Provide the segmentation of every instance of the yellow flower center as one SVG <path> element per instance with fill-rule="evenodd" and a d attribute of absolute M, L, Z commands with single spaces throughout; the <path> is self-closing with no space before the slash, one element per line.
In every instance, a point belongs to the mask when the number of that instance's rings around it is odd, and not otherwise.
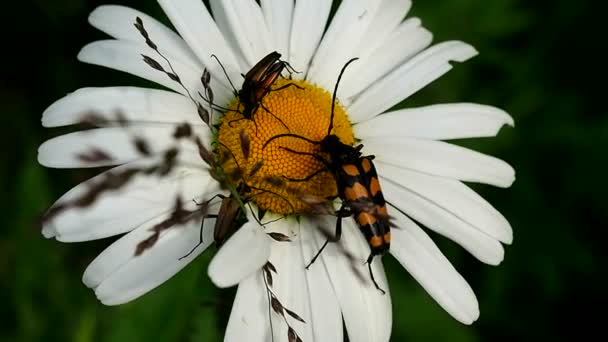
<path fill-rule="evenodd" d="M 310 199 L 326 199 L 335 197 L 337 193 L 336 183 L 332 174 L 328 171 L 318 172 L 326 166 L 312 156 L 292 152 L 294 151 L 319 155 L 329 160 L 328 156 L 319 152 L 320 146 L 296 137 L 281 137 L 264 146 L 268 140 L 280 134 L 293 134 L 318 142 L 327 136 L 331 111 L 332 97 L 327 91 L 303 81 L 278 79 L 273 86 L 273 90 L 291 83 L 298 85 L 272 91 L 263 98 L 262 105 L 254 113 L 252 120 L 244 119 L 241 113 L 244 109 L 237 99 L 233 101 L 221 121 L 217 137 L 220 162 L 233 187 L 238 189 L 240 184 L 244 184 L 240 195 L 244 200 L 256 203 L 261 209 L 280 214 L 301 214 L 310 211 Z M 342 106 L 336 103 L 334 114 L 332 133 L 338 136 L 343 143 L 353 145 L 354 139 L 351 125 Z"/>

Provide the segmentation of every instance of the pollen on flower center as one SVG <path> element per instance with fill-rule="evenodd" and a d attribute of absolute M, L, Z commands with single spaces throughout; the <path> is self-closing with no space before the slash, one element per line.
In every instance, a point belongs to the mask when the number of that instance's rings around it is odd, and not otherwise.
<path fill-rule="evenodd" d="M 262 104 L 254 113 L 252 120 L 244 119 L 242 113 L 243 107 L 236 98 L 222 118 L 217 138 L 220 163 L 235 188 L 247 189 L 240 196 L 255 203 L 262 209 L 281 214 L 301 214 L 309 211 L 311 206 L 302 197 L 323 199 L 332 198 L 338 194 L 335 180 L 330 172 L 321 170 L 325 168 L 324 164 L 310 155 L 299 154 L 292 151 L 321 155 L 328 161 L 328 156 L 319 153 L 319 145 L 294 137 L 283 137 L 275 139 L 264 148 L 265 143 L 274 136 L 287 133 L 304 137 L 313 141 L 321 141 L 327 134 L 331 112 L 332 96 L 327 91 L 303 81 L 280 79 L 273 84 L 273 89 L 278 89 L 290 83 L 294 85 L 278 90 L 273 90 L 263 98 Z M 332 133 L 338 136 L 343 143 L 353 145 L 354 139 L 351 125 L 343 108 L 336 102 Z"/>

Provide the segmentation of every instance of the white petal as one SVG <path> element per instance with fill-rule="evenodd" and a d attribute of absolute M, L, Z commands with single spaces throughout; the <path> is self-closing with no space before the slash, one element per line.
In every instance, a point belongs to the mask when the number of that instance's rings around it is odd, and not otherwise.
<path fill-rule="evenodd" d="M 96 258 L 88 267 L 83 277 L 83 281 L 87 286 L 95 287 L 95 292 L 99 300 L 106 305 L 119 305 L 130 301 L 144 294 L 162 284 L 178 272 L 207 248 L 213 242 L 211 229 L 204 229 L 203 244 L 195 249 L 192 253 L 188 254 L 199 240 L 201 225 L 200 219 L 195 222 L 174 226 L 162 232 L 155 245 L 138 256 L 135 256 L 135 251 L 138 244 L 152 234 L 148 228 L 161 221 L 163 218 L 150 222 L 149 226 L 140 228 L 128 234 L 117 241 Z"/>
<path fill-rule="evenodd" d="M 214 20 L 216 24 L 224 38 L 226 42 L 230 47 L 233 53 L 235 58 L 238 62 L 241 72 L 249 70 L 250 66 L 245 60 L 243 53 L 228 21 L 227 13 L 225 13 L 225 9 L 222 0 L 210 0 L 209 3 Z"/>
<path fill-rule="evenodd" d="M 366 31 L 371 22 L 380 4 L 380 1 L 370 1 L 354 0 L 352 1 L 343 1 L 332 19 L 330 26 L 325 34 L 313 59 L 307 77 L 308 80 L 325 89 L 333 89 L 342 66 L 349 60 L 354 57 L 358 57 L 358 51 L 354 51 L 358 45 L 362 36 Z"/>
<path fill-rule="evenodd" d="M 271 313 L 269 311 L 269 302 L 262 272 L 258 271 L 239 283 L 238 289 L 233 304 L 232 309 L 224 337 L 224 342 L 240 342 L 244 341 L 253 342 L 265 342 L 272 341 L 270 325 L 268 317 Z"/>
<path fill-rule="evenodd" d="M 220 249 L 211 262 L 208 269 L 208 274 L 213 283 L 217 286 L 222 288 L 234 286 L 261 268 L 268 260 L 270 253 L 270 239 L 263 229 L 250 213 L 248 216 L 249 221 L 242 226 Z"/>
<path fill-rule="evenodd" d="M 380 45 L 377 49 L 359 55 L 361 59 L 352 65 L 344 75 L 338 90 L 338 96 L 346 103 L 351 102 L 352 98 L 389 72 L 393 70 L 428 46 L 432 40 L 432 33 L 420 26 L 420 20 L 417 18 L 412 18 L 400 24 L 399 28 L 383 41 L 379 41 Z"/>
<path fill-rule="evenodd" d="M 331 283 L 325 267 L 317 267 L 313 266 L 305 271 L 307 286 L 308 284 L 311 313 L 310 321 L 306 322 L 312 329 L 314 336 L 313 341 L 343 341 L 342 315 L 337 298 Z M 317 242 L 323 239 L 317 226 L 304 216 L 301 220 L 300 236 L 299 240 L 302 250 L 302 257 L 304 264 L 308 264 L 319 250 L 321 246 Z"/>
<path fill-rule="evenodd" d="M 306 1 L 296 1 L 291 29 L 291 35 L 289 45 L 289 61 L 294 69 L 306 75 L 312 57 L 322 37 L 331 8 L 332 0 L 308 0 Z"/>
<path fill-rule="evenodd" d="M 42 124 L 46 127 L 54 127 L 82 123 L 86 116 L 92 114 L 109 121 L 116 121 L 120 116 L 128 122 L 141 123 L 167 123 L 174 124 L 186 122 L 197 125 L 203 125 L 202 119 L 198 115 L 196 107 L 190 99 L 182 95 L 172 92 L 154 89 L 130 87 L 107 87 L 105 88 L 81 88 L 58 100 L 45 110 L 42 117 Z"/>
<path fill-rule="evenodd" d="M 139 243 L 152 235 L 151 229 L 156 225 L 169 217 L 170 213 L 165 213 L 149 221 L 117 240 L 102 252 L 87 268 L 83 276 L 83 283 L 90 288 L 98 287 L 102 282 L 106 280 L 114 273 L 133 259 L 145 256 L 154 250 L 159 244 L 154 245 L 138 257 L 135 256 L 135 251 Z M 206 218 L 203 227 L 198 219 L 198 231 L 196 235 L 186 232 L 186 236 L 191 237 L 190 245 L 180 257 L 185 255 L 195 247 L 200 240 L 201 226 L 202 228 L 204 245 L 197 247 L 201 251 L 195 251 L 197 254 L 203 251 L 213 239 L 213 226 L 215 222 L 215 218 Z M 161 233 L 157 242 L 163 241 L 167 238 L 166 234 L 171 230 L 176 230 L 180 233 L 184 233 L 184 225 L 177 225 Z M 196 209 L 196 204 L 185 203 L 185 208 L 192 210 Z M 212 205 L 211 211 L 219 209 L 217 205 Z M 173 237 L 176 235 L 170 235 L 167 237 Z"/>
<path fill-rule="evenodd" d="M 147 143 L 150 150 L 153 154 L 162 152 L 175 146 L 181 151 L 192 151 L 196 149 L 193 143 L 183 140 L 177 143 L 173 135 L 175 127 L 165 125 L 159 126 L 139 126 L 102 128 L 70 133 L 46 141 L 38 149 L 38 162 L 44 166 L 58 168 L 75 168 L 108 166 L 121 164 L 144 157 L 135 146 L 135 138 L 141 139 Z M 206 127 L 194 126 L 192 131 L 204 141 L 209 141 L 209 131 Z M 82 158 L 93 151 L 103 151 L 110 159 L 98 160 L 87 160 Z"/>
<path fill-rule="evenodd" d="M 452 68 L 450 61 L 464 62 L 478 53 L 471 45 L 457 41 L 448 41 L 431 47 L 414 57 L 406 63 L 377 82 L 361 94 L 348 109 L 350 119 L 354 122 L 364 121 L 390 108 L 410 96 L 444 74 Z"/>
<path fill-rule="evenodd" d="M 378 48 L 384 41 L 399 25 L 406 16 L 413 3 L 409 0 L 379 0 L 380 4 L 364 36 L 360 38 L 359 46 L 355 50 L 361 55 L 367 55 Z"/>
<path fill-rule="evenodd" d="M 367 153 L 374 154 L 379 161 L 404 168 L 451 179 L 495 185 L 499 187 L 508 187 L 515 181 L 515 171 L 510 165 L 500 159 L 452 144 L 440 141 L 401 137 L 379 137 L 366 139 L 364 143 Z"/>
<path fill-rule="evenodd" d="M 386 178 L 381 178 L 383 190 L 386 200 L 397 207 L 410 217 L 432 230 L 452 240 L 463 247 L 482 262 L 493 265 L 497 265 L 504 259 L 504 250 L 500 242 L 487 234 L 468 223 L 421 195 L 408 190 L 394 183 L 390 180 Z"/>
<path fill-rule="evenodd" d="M 382 294 L 372 283 L 366 262 L 370 249 L 363 236 L 351 218 L 342 221 L 343 231 L 339 243 L 330 243 L 321 254 L 321 258 L 329 275 L 341 308 L 346 328 L 350 341 L 355 342 L 385 342 L 389 340 L 392 324 L 392 315 L 390 294 L 381 258 L 375 257 L 372 263 L 373 274 L 378 284 L 387 294 Z M 325 218 L 325 225 L 333 230 L 335 223 L 335 218 Z M 317 244 L 322 244 L 325 238 L 322 238 Z M 310 268 L 323 266 L 314 264 Z"/>
<path fill-rule="evenodd" d="M 397 228 L 392 230 L 392 236 L 391 253 L 443 308 L 456 319 L 465 324 L 472 324 L 479 316 L 479 309 L 477 300 L 471 288 L 464 278 L 459 274 L 445 257 L 426 233 L 407 217 L 398 212 L 390 213 L 396 220 Z"/>
<path fill-rule="evenodd" d="M 292 241 L 286 242 L 279 242 L 273 241 L 272 250 L 269 261 L 276 269 L 276 273 L 272 273 L 273 281 L 272 289 L 280 302 L 284 307 L 292 311 L 302 318 L 306 323 L 300 322 L 287 315 L 285 315 L 289 323 L 300 338 L 304 341 L 313 341 L 313 325 L 311 313 L 310 293 L 306 277 L 307 270 L 304 267 L 304 262 L 302 258 L 302 251 L 299 240 L 299 224 L 294 220 L 280 222 L 284 225 L 280 231 L 284 233 L 286 229 L 294 232 L 296 236 L 292 237 Z M 287 340 L 288 328 L 281 315 L 274 313 L 272 315 L 273 323 L 272 323 L 275 341 Z"/>
<path fill-rule="evenodd" d="M 165 176 L 138 174 L 119 189 L 106 191 L 88 206 L 81 208 L 73 208 L 62 212 L 43 225 L 43 233 L 47 238 L 54 237 L 61 241 L 68 242 L 93 240 L 107 237 L 127 232 L 152 219 L 161 216 L 174 209 L 176 198 L 180 197 L 185 202 L 200 198 L 205 192 L 211 180 L 208 171 L 191 169 L 177 166 L 172 172 Z M 157 165 L 161 158 L 146 158 L 146 159 L 130 163 L 114 168 L 80 184 L 69 191 L 56 202 L 52 208 L 80 199 L 110 174 L 116 175 L 128 170 L 144 169 L 151 166 Z M 218 187 L 214 183 L 208 191 L 217 191 Z"/>
<path fill-rule="evenodd" d="M 449 104 L 440 104 L 422 107 L 403 109 L 382 114 L 354 126 L 355 135 L 360 138 L 403 136 L 437 140 L 441 140 L 496 136 L 503 125 L 515 126 L 511 116 L 503 110 L 495 107 L 471 103 L 451 103 Z"/>
<path fill-rule="evenodd" d="M 289 53 L 289 41 L 291 33 L 292 18 L 294 7 L 294 0 L 261 0 L 261 6 L 270 35 L 276 50 L 284 56 L 284 59 L 289 60 L 288 51 Z"/>
<path fill-rule="evenodd" d="M 220 11 L 225 19 L 234 40 L 238 43 L 238 47 L 248 66 L 247 70 L 254 65 L 265 56 L 269 53 L 273 51 L 270 35 L 266 26 L 262 12 L 258 4 L 252 0 L 228 0 L 224 1 L 212 1 L 211 4 L 216 6 L 217 10 L 213 12 Z"/>
<path fill-rule="evenodd" d="M 141 19 L 150 39 L 156 44 L 161 52 L 167 52 L 177 57 L 194 65 L 201 65 L 188 45 L 173 31 L 152 17 L 134 9 L 128 7 L 117 5 L 103 5 L 96 8 L 89 16 L 89 23 L 96 28 L 117 39 L 141 43 L 146 41 L 141 34 L 134 26 L 137 16 Z"/>
<path fill-rule="evenodd" d="M 513 238 L 511 226 L 503 216 L 478 194 L 467 186 L 460 182 L 431 176 L 392 166 L 381 162 L 377 162 L 379 174 L 399 185 L 423 197 L 494 238 L 505 243 L 511 243 Z"/>
<path fill-rule="evenodd" d="M 284 227 L 277 227 L 278 232 L 287 233 L 293 240 L 289 242 L 273 242 L 270 261 L 277 271 L 272 273 L 272 290 L 282 305 L 304 319 L 306 323 L 302 323 L 285 314 L 287 321 L 303 341 L 342 341 L 342 317 L 332 287 L 322 264 L 315 270 L 304 270 L 303 247 L 310 252 L 310 258 L 318 250 L 316 245 L 313 249 L 309 237 L 304 241 L 296 241 L 305 235 L 299 235 L 300 229 L 295 221 L 282 221 Z M 225 341 L 278 341 L 287 339 L 287 326 L 283 317 L 271 311 L 262 274 L 257 272 L 240 283 L 226 333 Z M 273 336 L 270 336 L 269 316 L 272 321 Z M 302 234 L 310 233 L 302 230 Z"/>
<path fill-rule="evenodd" d="M 187 42 L 214 77 L 214 79 L 219 80 L 225 87 L 229 87 L 229 83 L 224 74 L 217 60 L 212 58 L 212 54 L 216 56 L 225 68 L 230 78 L 234 82 L 240 81 L 240 68 L 236 57 L 232 49 L 224 37 L 202 1 L 194 0 L 158 0 L 161 6 L 176 28 Z"/>
<path fill-rule="evenodd" d="M 190 65 L 168 54 L 164 56 L 169 59 L 173 68 L 181 80 L 182 84 L 186 87 L 187 91 L 177 82 L 171 79 L 163 72 L 154 69 L 143 61 L 142 54 L 152 58 L 162 65 L 165 70 L 170 70 L 169 66 L 161 57 L 156 55 L 155 51 L 145 45 L 141 45 L 131 42 L 115 40 L 106 40 L 91 43 L 85 46 L 78 55 L 78 59 L 84 62 L 107 67 L 132 74 L 154 82 L 187 96 L 189 92 L 193 97 L 197 96 L 197 92 L 202 91 L 202 86 L 200 79 L 203 72 L 202 68 Z M 222 105 L 226 103 L 232 95 L 225 87 L 214 87 L 215 103 Z"/>

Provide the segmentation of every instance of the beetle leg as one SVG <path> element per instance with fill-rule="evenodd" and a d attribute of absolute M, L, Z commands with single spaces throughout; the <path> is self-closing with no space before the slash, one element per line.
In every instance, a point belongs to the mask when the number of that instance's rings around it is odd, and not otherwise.
<path fill-rule="evenodd" d="M 276 119 L 286 128 L 288 132 L 290 131 L 289 127 L 278 117 L 274 114 L 266 107 L 264 105 L 261 101 L 259 105 L 264 109 L 264 110 L 270 114 Z"/>
<path fill-rule="evenodd" d="M 205 218 L 217 218 L 218 215 L 203 215 L 200 228 L 199 238 L 199 242 L 185 255 L 179 258 L 179 260 L 181 260 L 187 257 L 195 251 L 200 245 L 204 243 L 203 235 L 204 229 L 204 222 Z M 218 198 L 224 199 L 226 196 L 222 194 L 218 193 L 207 200 L 203 202 L 199 203 L 197 201 L 193 199 L 193 202 L 197 205 L 206 207 L 213 199 Z M 203 210 L 203 208 L 200 209 Z"/>
<path fill-rule="evenodd" d="M 289 74 L 291 80 L 292 73 L 296 73 L 299 74 L 302 72 L 297 71 L 292 67 L 290 63 L 286 62 L 283 62 L 283 63 Z"/>
<path fill-rule="evenodd" d="M 208 205 L 213 199 L 218 198 L 222 199 L 226 197 L 226 196 L 220 193 L 217 194 L 213 196 L 209 199 L 203 202 L 199 203 L 196 200 L 192 199 L 192 200 L 195 204 L 200 206 L 204 205 Z"/>
<path fill-rule="evenodd" d="M 383 289 L 379 287 L 378 283 L 376 281 L 372 271 L 371 264 L 373 260 L 374 256 L 374 254 L 370 254 L 370 255 L 367 260 L 368 267 L 371 279 L 376 288 L 384 295 L 386 293 Z"/>
<path fill-rule="evenodd" d="M 343 204 L 341 208 L 336 212 L 337 218 L 335 234 L 333 237 L 328 234 L 327 239 L 325 242 L 306 267 L 307 270 L 316 260 L 324 249 L 330 242 L 334 243 L 339 241 L 341 237 L 342 229 L 342 218 L 350 216 L 353 212 Z"/>
<path fill-rule="evenodd" d="M 204 222 L 205 218 L 216 218 L 219 216 L 217 215 L 206 215 L 202 217 L 201 225 L 199 235 L 199 242 L 186 254 L 177 260 L 181 260 L 187 257 L 193 253 L 198 247 L 204 243 L 203 237 L 204 227 Z"/>

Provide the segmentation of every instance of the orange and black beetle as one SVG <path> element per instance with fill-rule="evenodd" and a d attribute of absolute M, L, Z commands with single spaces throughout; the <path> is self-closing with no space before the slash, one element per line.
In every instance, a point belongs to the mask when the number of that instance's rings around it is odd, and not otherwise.
<path fill-rule="evenodd" d="M 283 137 L 292 137 L 301 139 L 320 146 L 319 152 L 330 154 L 330 161 L 318 154 L 297 151 L 284 147 L 282 148 L 296 154 L 312 156 L 326 166 L 322 169 L 317 171 L 304 179 L 299 180 L 289 179 L 293 181 L 304 181 L 323 171 L 330 171 L 336 180 L 338 191 L 338 196 L 342 201 L 342 206 L 337 212 L 337 220 L 335 237 L 329 238 L 314 257 L 308 266 L 314 262 L 328 242 L 335 242 L 339 240 L 341 235 L 341 218 L 353 215 L 361 231 L 367 240 L 371 250 L 367 262 L 372 280 L 377 288 L 384 293 L 375 281 L 371 268 L 371 263 L 375 255 L 383 255 L 389 250 L 391 238 L 390 231 L 390 223 L 385 200 L 382 193 L 376 170 L 372 162 L 374 156 L 362 156 L 361 150 L 364 145 L 359 145 L 355 147 L 342 143 L 337 135 L 331 134 L 332 130 L 337 88 L 341 78 L 347 66 L 358 58 L 354 58 L 344 65 L 337 80 L 333 95 L 330 122 L 327 134 L 321 141 L 316 141 L 294 134 L 279 134 L 265 142 L 264 148 L 273 140 Z"/>

